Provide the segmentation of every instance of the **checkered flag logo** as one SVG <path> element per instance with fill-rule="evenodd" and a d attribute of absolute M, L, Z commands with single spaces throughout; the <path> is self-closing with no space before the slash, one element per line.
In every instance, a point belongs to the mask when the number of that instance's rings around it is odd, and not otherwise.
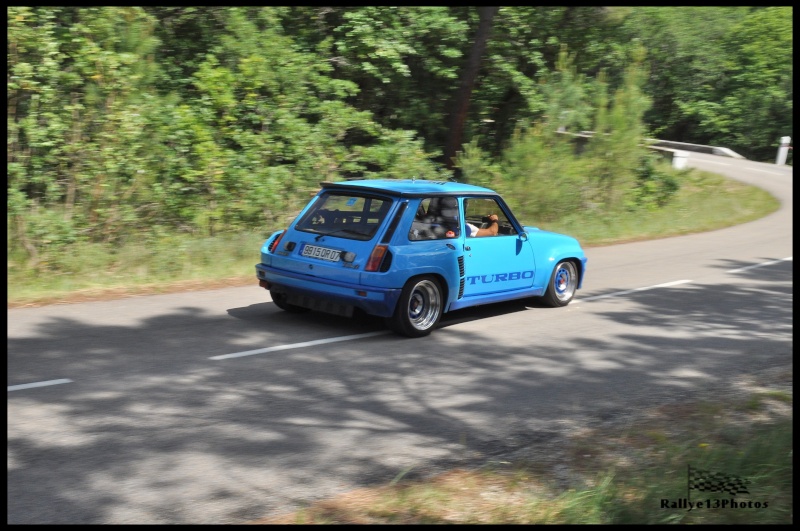
<path fill-rule="evenodd" d="M 700 469 L 693 468 L 689 465 L 689 489 L 707 492 L 725 492 L 733 496 L 740 494 L 748 494 L 747 485 L 751 481 L 736 476 Z"/>

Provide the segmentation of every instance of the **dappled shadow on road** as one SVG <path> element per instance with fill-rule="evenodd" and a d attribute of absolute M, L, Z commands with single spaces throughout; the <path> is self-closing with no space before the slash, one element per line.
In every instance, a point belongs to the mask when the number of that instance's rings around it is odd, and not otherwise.
<path fill-rule="evenodd" d="M 623 411 L 683 400 L 695 390 L 731 384 L 737 376 L 767 367 L 792 364 L 792 263 L 725 276 L 723 283 L 682 285 L 552 309 L 512 302 L 454 312 L 430 337 L 411 340 L 389 334 L 353 341 L 277 351 L 214 362 L 211 355 L 382 330 L 381 320 L 280 312 L 271 302 L 229 309 L 226 315 L 209 315 L 193 307 L 146 319 L 135 326 L 91 326 L 70 317 L 52 318 L 31 336 L 8 339 L 10 373 L 18 356 L 33 355 L 60 368 L 53 378 L 70 377 L 74 384 L 8 394 L 8 523 L 233 523 L 255 518 L 352 487 L 388 480 L 409 469 L 462 464 L 526 444 L 548 445 L 566 430 L 613 417 Z M 527 311 L 529 325 L 525 331 L 508 324 L 508 316 Z M 494 321 L 492 335 L 477 331 L 472 324 Z M 13 373 L 17 383 L 35 375 Z"/>

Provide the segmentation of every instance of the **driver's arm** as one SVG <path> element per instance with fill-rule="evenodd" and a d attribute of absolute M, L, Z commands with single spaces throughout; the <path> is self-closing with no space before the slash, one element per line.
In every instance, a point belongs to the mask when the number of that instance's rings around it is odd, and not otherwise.
<path fill-rule="evenodd" d="M 497 236 L 499 228 L 498 216 L 495 214 L 491 214 L 489 217 L 489 226 L 478 230 L 475 236 L 479 237 L 484 236 Z"/>

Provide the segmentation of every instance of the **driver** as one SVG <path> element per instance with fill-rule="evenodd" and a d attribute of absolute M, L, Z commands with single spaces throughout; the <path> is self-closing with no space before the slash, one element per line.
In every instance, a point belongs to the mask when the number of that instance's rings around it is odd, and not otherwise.
<path fill-rule="evenodd" d="M 498 216 L 495 214 L 489 214 L 489 226 L 485 228 L 480 228 L 468 222 L 466 224 L 469 231 L 468 236 L 472 237 L 491 236 L 497 236 L 499 228 Z"/>
<path fill-rule="evenodd" d="M 491 214 L 487 217 L 489 218 L 488 227 L 484 228 L 480 228 L 473 224 L 466 222 L 467 229 L 469 237 L 496 236 L 499 230 L 499 225 L 498 216 L 495 214 Z M 468 200 L 464 198 L 464 210 L 467 211 Z"/>

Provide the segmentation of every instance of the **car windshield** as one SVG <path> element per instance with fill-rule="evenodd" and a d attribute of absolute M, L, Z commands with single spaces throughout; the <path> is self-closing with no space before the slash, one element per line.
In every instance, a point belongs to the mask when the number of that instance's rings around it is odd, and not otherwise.
<path fill-rule="evenodd" d="M 368 240 L 373 237 L 383 222 L 387 213 L 391 207 L 392 201 L 388 199 L 358 194 L 349 194 L 332 192 L 321 195 L 295 226 L 295 230 L 323 235 L 330 235 L 349 239 Z"/>

